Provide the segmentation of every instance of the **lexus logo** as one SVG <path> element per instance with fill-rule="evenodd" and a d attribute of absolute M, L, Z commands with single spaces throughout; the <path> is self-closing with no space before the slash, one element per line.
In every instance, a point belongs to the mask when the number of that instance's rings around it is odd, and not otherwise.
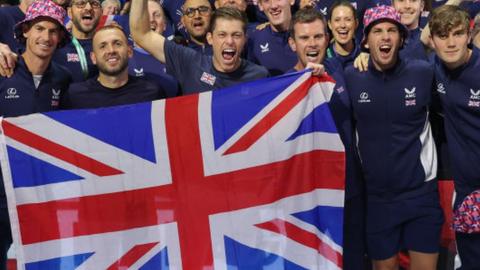
<path fill-rule="evenodd" d="M 12 96 L 16 95 L 17 94 L 17 90 L 14 88 L 8 88 L 7 91 L 7 95 Z"/>

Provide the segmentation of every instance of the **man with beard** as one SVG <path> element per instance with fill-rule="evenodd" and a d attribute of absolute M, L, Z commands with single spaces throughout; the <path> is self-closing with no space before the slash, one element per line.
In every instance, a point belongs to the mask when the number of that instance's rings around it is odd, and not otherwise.
<path fill-rule="evenodd" d="M 182 14 L 181 21 L 188 35 L 187 46 L 195 50 L 203 53 L 207 55 L 212 55 L 212 47 L 208 43 L 206 38 L 207 32 L 210 26 L 210 22 L 212 11 L 212 7 L 209 1 L 205 0 L 186 0 L 182 8 Z"/>
<path fill-rule="evenodd" d="M 17 41 L 25 47 L 25 51 L 18 57 L 18 62 L 15 69 L 15 73 L 9 78 L 0 77 L 0 117 L 12 117 L 39 112 L 44 112 L 59 109 L 61 98 L 71 79 L 67 70 L 60 66 L 51 62 L 52 56 L 57 48 L 64 45 L 69 40 L 69 34 L 63 25 L 63 21 L 66 15 L 64 9 L 49 0 L 39 0 L 28 6 L 25 19 L 14 26 Z M 0 270 L 6 269 L 6 262 L 7 252 L 12 242 L 5 192 L 0 172 Z"/>
<path fill-rule="evenodd" d="M 209 56 L 166 40 L 164 36 L 156 34 L 150 30 L 147 9 L 147 0 L 133 0 L 130 16 L 130 29 L 134 41 L 160 61 L 166 64 L 167 72 L 175 77 L 180 83 L 183 94 L 197 93 L 231 86 L 239 83 L 267 77 L 268 73 L 266 69 L 242 59 L 241 55 L 246 41 L 246 29 L 247 19 L 245 13 L 234 8 L 226 7 L 217 9 L 212 16 L 210 29 L 207 35 L 207 40 L 213 49 L 213 55 Z"/>
<path fill-rule="evenodd" d="M 404 59 L 399 56 L 399 51 L 406 38 L 408 30 L 401 22 L 399 13 L 392 6 L 381 6 L 366 10 L 364 18 L 364 38 L 362 46 L 371 53 L 367 72 L 361 72 L 350 66 L 346 69 L 345 79 L 354 118 L 358 141 L 357 148 L 362 161 L 362 168 L 366 185 L 366 235 L 367 249 L 375 269 L 398 269 L 397 253 L 402 249 L 408 250 L 411 260 L 410 269 L 432 270 L 436 269 L 443 216 L 440 206 L 436 177 L 437 171 L 437 156 L 430 125 L 428 119 L 432 88 L 434 81 L 434 70 L 428 62 L 409 58 Z"/>
<path fill-rule="evenodd" d="M 69 109 L 93 108 L 129 104 L 149 101 L 164 98 L 166 93 L 161 89 L 156 84 L 140 78 L 129 76 L 128 71 L 128 61 L 133 53 L 126 36 L 122 28 L 115 24 L 111 24 L 98 29 L 93 36 L 93 50 L 90 55 L 92 62 L 97 65 L 99 71 L 99 75 L 86 81 L 77 83 L 71 84 L 62 103 L 64 108 Z"/>
<path fill-rule="evenodd" d="M 71 71 L 73 80 L 75 82 L 80 82 L 93 77 L 99 73 L 96 67 L 90 60 L 89 55 L 92 50 L 92 37 L 99 22 L 102 12 L 101 4 L 99 0 L 72 0 L 68 9 L 68 14 L 72 22 L 72 41 L 63 48 L 57 51 L 53 59 L 57 63 L 61 64 Z"/>
<path fill-rule="evenodd" d="M 24 49 L 22 44 L 18 43 L 14 36 L 14 26 L 25 18 L 25 13 L 27 9 L 33 2 L 33 0 L 21 0 L 19 5 L 0 8 L 0 28 L 2 29 L 0 32 L 0 76 L 11 76 L 14 68 L 16 59 L 18 54 L 20 49 Z M 55 3 L 63 7 L 68 6 L 68 0 L 56 0 Z"/>

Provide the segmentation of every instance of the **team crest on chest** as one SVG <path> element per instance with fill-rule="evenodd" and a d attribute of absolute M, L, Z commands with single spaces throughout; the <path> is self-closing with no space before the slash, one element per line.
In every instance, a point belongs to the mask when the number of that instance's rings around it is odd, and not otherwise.
<path fill-rule="evenodd" d="M 470 94 L 471 94 L 468 102 L 468 106 L 471 107 L 480 107 L 480 89 L 474 90 L 475 89 L 470 89 Z"/>
<path fill-rule="evenodd" d="M 144 69 L 142 68 L 138 69 L 134 68 L 135 75 L 136 77 L 140 77 L 145 76 L 144 71 Z"/>
<path fill-rule="evenodd" d="M 260 44 L 261 53 L 264 53 L 269 52 L 269 44 L 268 42 L 264 44 L 265 45 Z"/>
<path fill-rule="evenodd" d="M 61 89 L 56 89 L 52 88 L 52 93 L 51 106 L 55 106 L 53 107 L 59 106 L 59 103 L 60 99 Z"/>
<path fill-rule="evenodd" d="M 405 106 L 415 106 L 416 104 L 416 87 L 414 87 L 410 89 L 406 88 L 404 88 L 405 94 Z"/>

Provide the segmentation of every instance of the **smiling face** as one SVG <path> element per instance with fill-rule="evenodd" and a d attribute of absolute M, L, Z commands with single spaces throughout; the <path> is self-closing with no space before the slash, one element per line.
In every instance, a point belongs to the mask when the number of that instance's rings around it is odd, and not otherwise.
<path fill-rule="evenodd" d="M 393 0 L 393 5 L 396 10 L 400 13 L 401 21 L 407 28 L 411 30 L 415 29 L 419 26 L 419 22 L 421 14 L 424 8 L 424 0 Z"/>
<path fill-rule="evenodd" d="M 106 0 L 102 2 L 103 15 L 112 15 L 119 14 L 119 13 L 121 9 L 121 5 L 119 1 L 113 0 Z"/>
<path fill-rule="evenodd" d="M 372 26 L 368 34 L 367 39 L 365 46 L 369 50 L 372 61 L 376 69 L 382 71 L 389 69 L 394 66 L 397 61 L 398 57 L 398 52 L 403 42 L 400 32 L 397 25 L 391 22 L 386 21 L 376 23 Z"/>
<path fill-rule="evenodd" d="M 159 2 L 155 1 L 148 1 L 148 10 L 150 22 L 150 26 L 151 30 L 157 33 L 161 34 L 165 31 L 166 27 L 166 23 L 164 13 L 162 7 L 161 7 Z"/>
<path fill-rule="evenodd" d="M 288 28 L 292 17 L 291 8 L 295 1 L 293 0 L 259 0 L 258 5 L 259 9 L 264 12 L 268 19 L 271 25 L 275 31 L 286 31 Z"/>
<path fill-rule="evenodd" d="M 216 8 L 225 7 L 231 7 L 236 8 L 240 10 L 245 12 L 247 8 L 247 4 L 246 0 L 216 0 L 215 2 L 215 6 Z"/>
<path fill-rule="evenodd" d="M 227 73 L 235 71 L 241 65 L 241 56 L 246 40 L 246 36 L 244 30 L 244 25 L 242 21 L 230 19 L 218 18 L 215 23 L 215 29 L 207 34 L 207 39 L 209 44 L 212 45 L 213 51 L 213 62 L 214 66 L 218 71 Z"/>
<path fill-rule="evenodd" d="M 36 57 L 42 59 L 47 59 L 51 58 L 54 52 L 62 38 L 62 32 L 58 24 L 52 21 L 43 19 L 44 20 L 36 20 L 31 23 L 31 27 L 25 30 L 23 34 L 26 40 L 26 51 L 27 55 Z"/>
<path fill-rule="evenodd" d="M 97 65 L 100 73 L 110 76 L 115 76 L 119 75 L 123 72 L 128 72 L 127 68 L 128 66 L 128 60 L 132 55 L 132 50 L 128 45 L 126 35 L 119 29 L 114 27 L 98 30 L 93 39 L 93 50 L 91 53 L 91 59 L 93 63 Z"/>
<path fill-rule="evenodd" d="M 346 6 L 338 6 L 332 10 L 330 21 L 329 19 L 328 24 L 333 36 L 334 40 L 338 43 L 342 45 L 346 45 L 350 42 L 353 42 L 354 34 L 355 36 L 355 31 L 358 25 L 355 15 L 352 9 Z"/>
<path fill-rule="evenodd" d="M 289 37 L 289 44 L 293 51 L 297 53 L 298 61 L 297 66 L 298 70 L 304 69 L 308 63 L 312 63 L 321 64 L 325 57 L 325 53 L 328 46 L 328 36 L 325 30 L 325 23 L 321 20 L 317 20 L 307 23 L 296 23 L 294 26 L 294 37 Z"/>
<path fill-rule="evenodd" d="M 72 33 L 78 38 L 84 38 L 91 37 L 97 26 L 99 22 L 102 13 L 102 9 L 99 1 L 91 0 L 88 1 L 84 0 L 72 0 L 71 6 L 68 10 L 68 14 L 72 21 L 73 25 Z"/>
<path fill-rule="evenodd" d="M 187 0 L 182 8 L 183 16 L 181 17 L 181 21 L 189 35 L 194 41 L 201 42 L 204 40 L 209 27 L 212 11 L 210 3 L 206 0 Z"/>

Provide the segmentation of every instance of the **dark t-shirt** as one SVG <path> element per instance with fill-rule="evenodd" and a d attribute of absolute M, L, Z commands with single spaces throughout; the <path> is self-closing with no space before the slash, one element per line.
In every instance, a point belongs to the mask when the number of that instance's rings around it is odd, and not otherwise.
<path fill-rule="evenodd" d="M 173 97 L 179 95 L 179 91 L 178 82 L 175 78 L 167 74 L 165 65 L 163 64 L 146 51 L 138 47 L 133 49 L 133 56 L 134 57 L 130 58 L 128 66 L 129 74 L 136 77 L 143 77 L 151 81 L 155 82 L 163 89 L 164 89 L 167 97 Z"/>
<path fill-rule="evenodd" d="M 164 49 L 166 57 L 166 62 L 167 72 L 173 76 L 179 81 L 183 94 L 190 94 L 228 87 L 240 83 L 268 77 L 268 71 L 263 67 L 254 64 L 242 59 L 242 63 L 238 69 L 230 73 L 219 72 L 213 67 L 212 56 L 207 56 L 194 50 L 176 44 L 172 42 L 166 41 Z"/>
<path fill-rule="evenodd" d="M 146 79 L 129 76 L 127 84 L 116 89 L 113 89 L 105 87 L 98 82 L 97 78 L 92 78 L 84 82 L 75 83 L 70 86 L 66 94 L 62 103 L 62 107 L 66 109 L 96 108 L 137 103 L 151 101 L 158 99 L 164 98 L 165 94 L 163 90 L 159 88 L 157 84 L 146 80 Z"/>

